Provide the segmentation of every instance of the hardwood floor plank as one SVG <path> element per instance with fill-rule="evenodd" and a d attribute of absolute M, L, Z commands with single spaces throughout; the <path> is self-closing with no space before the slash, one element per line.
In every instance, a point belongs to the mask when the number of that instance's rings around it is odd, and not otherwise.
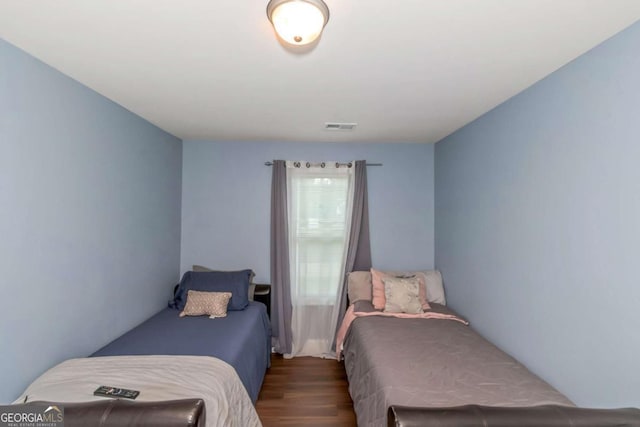
<path fill-rule="evenodd" d="M 256 405 L 256 409 L 264 427 L 289 426 L 330 427 L 357 427 L 352 401 L 348 392 L 348 384 L 343 364 L 334 360 L 306 357 L 286 359 L 279 355 L 272 355 L 272 364 L 267 373 Z"/>

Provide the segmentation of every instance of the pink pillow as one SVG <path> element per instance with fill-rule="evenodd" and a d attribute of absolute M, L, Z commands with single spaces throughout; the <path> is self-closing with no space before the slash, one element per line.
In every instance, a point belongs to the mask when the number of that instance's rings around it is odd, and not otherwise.
<path fill-rule="evenodd" d="M 385 273 L 371 268 L 372 286 L 372 303 L 375 309 L 381 310 L 385 308 L 386 300 L 384 290 L 384 284 L 382 279 L 389 276 Z"/>
<path fill-rule="evenodd" d="M 385 308 L 386 303 L 384 283 L 382 279 L 388 277 L 407 276 L 411 276 L 415 275 L 419 282 L 419 299 L 423 310 L 427 310 L 430 309 L 426 294 L 425 274 L 420 272 L 410 273 L 396 273 L 379 271 L 371 268 L 372 284 L 372 303 L 375 309 L 382 310 Z"/>

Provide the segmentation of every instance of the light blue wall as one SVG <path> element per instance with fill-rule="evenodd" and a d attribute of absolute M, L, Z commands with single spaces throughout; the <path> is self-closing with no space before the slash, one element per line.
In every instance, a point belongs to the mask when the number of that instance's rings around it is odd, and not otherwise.
<path fill-rule="evenodd" d="M 384 163 L 383 167 L 368 167 L 369 200 L 372 253 L 373 266 L 398 269 L 431 268 L 433 263 L 433 144 L 307 144 L 260 142 L 247 143 L 227 142 L 185 141 L 183 150 L 182 271 L 197 263 L 222 269 L 252 268 L 256 273 L 256 281 L 269 281 L 269 262 L 271 167 L 264 166 L 264 162 L 276 159 L 321 161 L 326 160 L 344 161 L 358 159 Z"/>
<path fill-rule="evenodd" d="M 436 266 L 442 270 L 449 303 L 465 315 L 479 331 L 581 405 L 603 407 L 640 405 L 640 276 L 639 272 L 640 242 L 640 23 L 628 29 L 437 144 L 435 151 Z"/>
<path fill-rule="evenodd" d="M 12 401 L 38 375 L 63 359 L 87 355 L 160 309 L 164 305 L 179 274 L 181 179 L 181 142 L 143 120 L 5 42 L 0 39 L 0 261 L 2 305 L 0 312 L 0 402 Z"/>

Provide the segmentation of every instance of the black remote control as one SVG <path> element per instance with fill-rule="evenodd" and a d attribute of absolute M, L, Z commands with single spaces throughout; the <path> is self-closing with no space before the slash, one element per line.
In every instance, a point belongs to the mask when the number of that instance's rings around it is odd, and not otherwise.
<path fill-rule="evenodd" d="M 92 393 L 96 396 L 108 397 L 113 398 L 117 398 L 136 399 L 140 392 L 136 390 L 125 389 L 109 386 L 100 386 Z"/>

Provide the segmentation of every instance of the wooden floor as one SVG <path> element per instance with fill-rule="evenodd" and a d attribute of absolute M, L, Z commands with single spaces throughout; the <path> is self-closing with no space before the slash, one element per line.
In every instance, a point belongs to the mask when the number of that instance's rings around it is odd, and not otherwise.
<path fill-rule="evenodd" d="M 306 357 L 300 357 L 292 359 L 284 359 L 279 355 L 272 355 L 272 363 L 266 375 L 256 406 L 257 411 L 264 427 L 278 426 L 357 427 L 352 403 L 348 390 L 348 385 L 343 363 L 339 363 L 335 360 Z"/>

